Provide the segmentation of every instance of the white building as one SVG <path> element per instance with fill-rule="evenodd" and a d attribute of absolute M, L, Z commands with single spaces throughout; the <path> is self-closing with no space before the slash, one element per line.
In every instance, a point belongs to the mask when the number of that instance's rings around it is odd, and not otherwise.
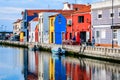
<path fill-rule="evenodd" d="M 13 34 L 15 35 L 19 35 L 21 31 L 22 25 L 22 21 L 23 20 L 19 19 L 17 21 L 13 23 Z"/>
<path fill-rule="evenodd" d="M 41 14 L 40 12 L 38 16 L 39 18 L 39 22 L 38 20 L 39 24 L 39 42 L 42 43 L 49 43 L 49 16 L 56 14 L 55 12 L 41 12 Z"/>
<path fill-rule="evenodd" d="M 92 21 L 93 31 L 93 35 L 95 38 L 96 44 L 100 45 L 103 46 L 101 45 L 106 45 L 110 46 L 112 45 L 112 41 L 114 41 L 114 45 L 119 46 L 120 46 L 120 0 L 104 0 L 104 1 L 93 3 L 91 6 L 91 11 Z M 110 27 L 113 26 L 113 28 Z"/>

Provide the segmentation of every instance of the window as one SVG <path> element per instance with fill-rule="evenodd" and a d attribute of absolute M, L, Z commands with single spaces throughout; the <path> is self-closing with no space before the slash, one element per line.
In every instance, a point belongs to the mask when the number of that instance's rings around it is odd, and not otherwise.
<path fill-rule="evenodd" d="M 100 31 L 96 31 L 96 38 L 99 38 L 100 36 Z"/>
<path fill-rule="evenodd" d="M 58 23 L 61 24 L 61 17 L 59 15 L 58 19 Z"/>
<path fill-rule="evenodd" d="M 101 19 L 102 17 L 102 10 L 98 10 L 98 19 Z"/>
<path fill-rule="evenodd" d="M 72 25 L 72 20 L 70 19 L 67 20 L 67 25 L 70 26 Z"/>
<path fill-rule="evenodd" d="M 72 39 L 72 33 L 70 33 L 70 39 Z"/>
<path fill-rule="evenodd" d="M 78 23 L 84 23 L 84 16 L 78 16 Z"/>
<path fill-rule="evenodd" d="M 105 30 L 101 30 L 101 38 L 104 39 L 105 39 L 106 35 L 106 31 Z"/>
<path fill-rule="evenodd" d="M 112 13 L 112 9 L 110 9 L 110 18 L 112 18 L 113 17 L 114 19 L 114 9 Z"/>
<path fill-rule="evenodd" d="M 76 8 L 75 7 L 75 11 L 78 11 L 80 9 Z"/>
<path fill-rule="evenodd" d="M 102 18 L 102 14 L 100 14 L 99 13 L 98 18 Z"/>
<path fill-rule="evenodd" d="M 117 30 L 113 30 L 113 39 L 116 40 L 117 38 Z"/>

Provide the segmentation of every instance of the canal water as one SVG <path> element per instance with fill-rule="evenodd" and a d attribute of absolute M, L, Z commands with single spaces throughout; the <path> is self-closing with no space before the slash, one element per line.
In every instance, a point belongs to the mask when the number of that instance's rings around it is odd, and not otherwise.
<path fill-rule="evenodd" d="M 105 62 L 106 61 L 101 61 L 84 58 L 77 58 L 61 56 L 54 55 L 54 56 L 47 52 L 36 52 L 25 49 L 19 48 L 4 47 L 0 46 L 0 80 L 120 80 L 120 64 Z"/>

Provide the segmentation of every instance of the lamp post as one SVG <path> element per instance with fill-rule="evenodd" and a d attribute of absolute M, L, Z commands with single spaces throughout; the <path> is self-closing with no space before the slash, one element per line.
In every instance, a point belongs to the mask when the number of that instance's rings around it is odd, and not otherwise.
<path fill-rule="evenodd" d="M 114 44 L 113 35 L 113 15 L 114 17 L 113 10 L 113 0 L 112 1 L 112 48 L 114 48 Z"/>

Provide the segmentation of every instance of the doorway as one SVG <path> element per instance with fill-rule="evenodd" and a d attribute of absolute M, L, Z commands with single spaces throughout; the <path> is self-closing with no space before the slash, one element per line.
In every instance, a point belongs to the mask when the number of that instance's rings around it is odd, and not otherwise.
<path fill-rule="evenodd" d="M 86 32 L 84 31 L 85 32 L 80 32 L 80 37 L 81 41 L 86 42 Z"/>

